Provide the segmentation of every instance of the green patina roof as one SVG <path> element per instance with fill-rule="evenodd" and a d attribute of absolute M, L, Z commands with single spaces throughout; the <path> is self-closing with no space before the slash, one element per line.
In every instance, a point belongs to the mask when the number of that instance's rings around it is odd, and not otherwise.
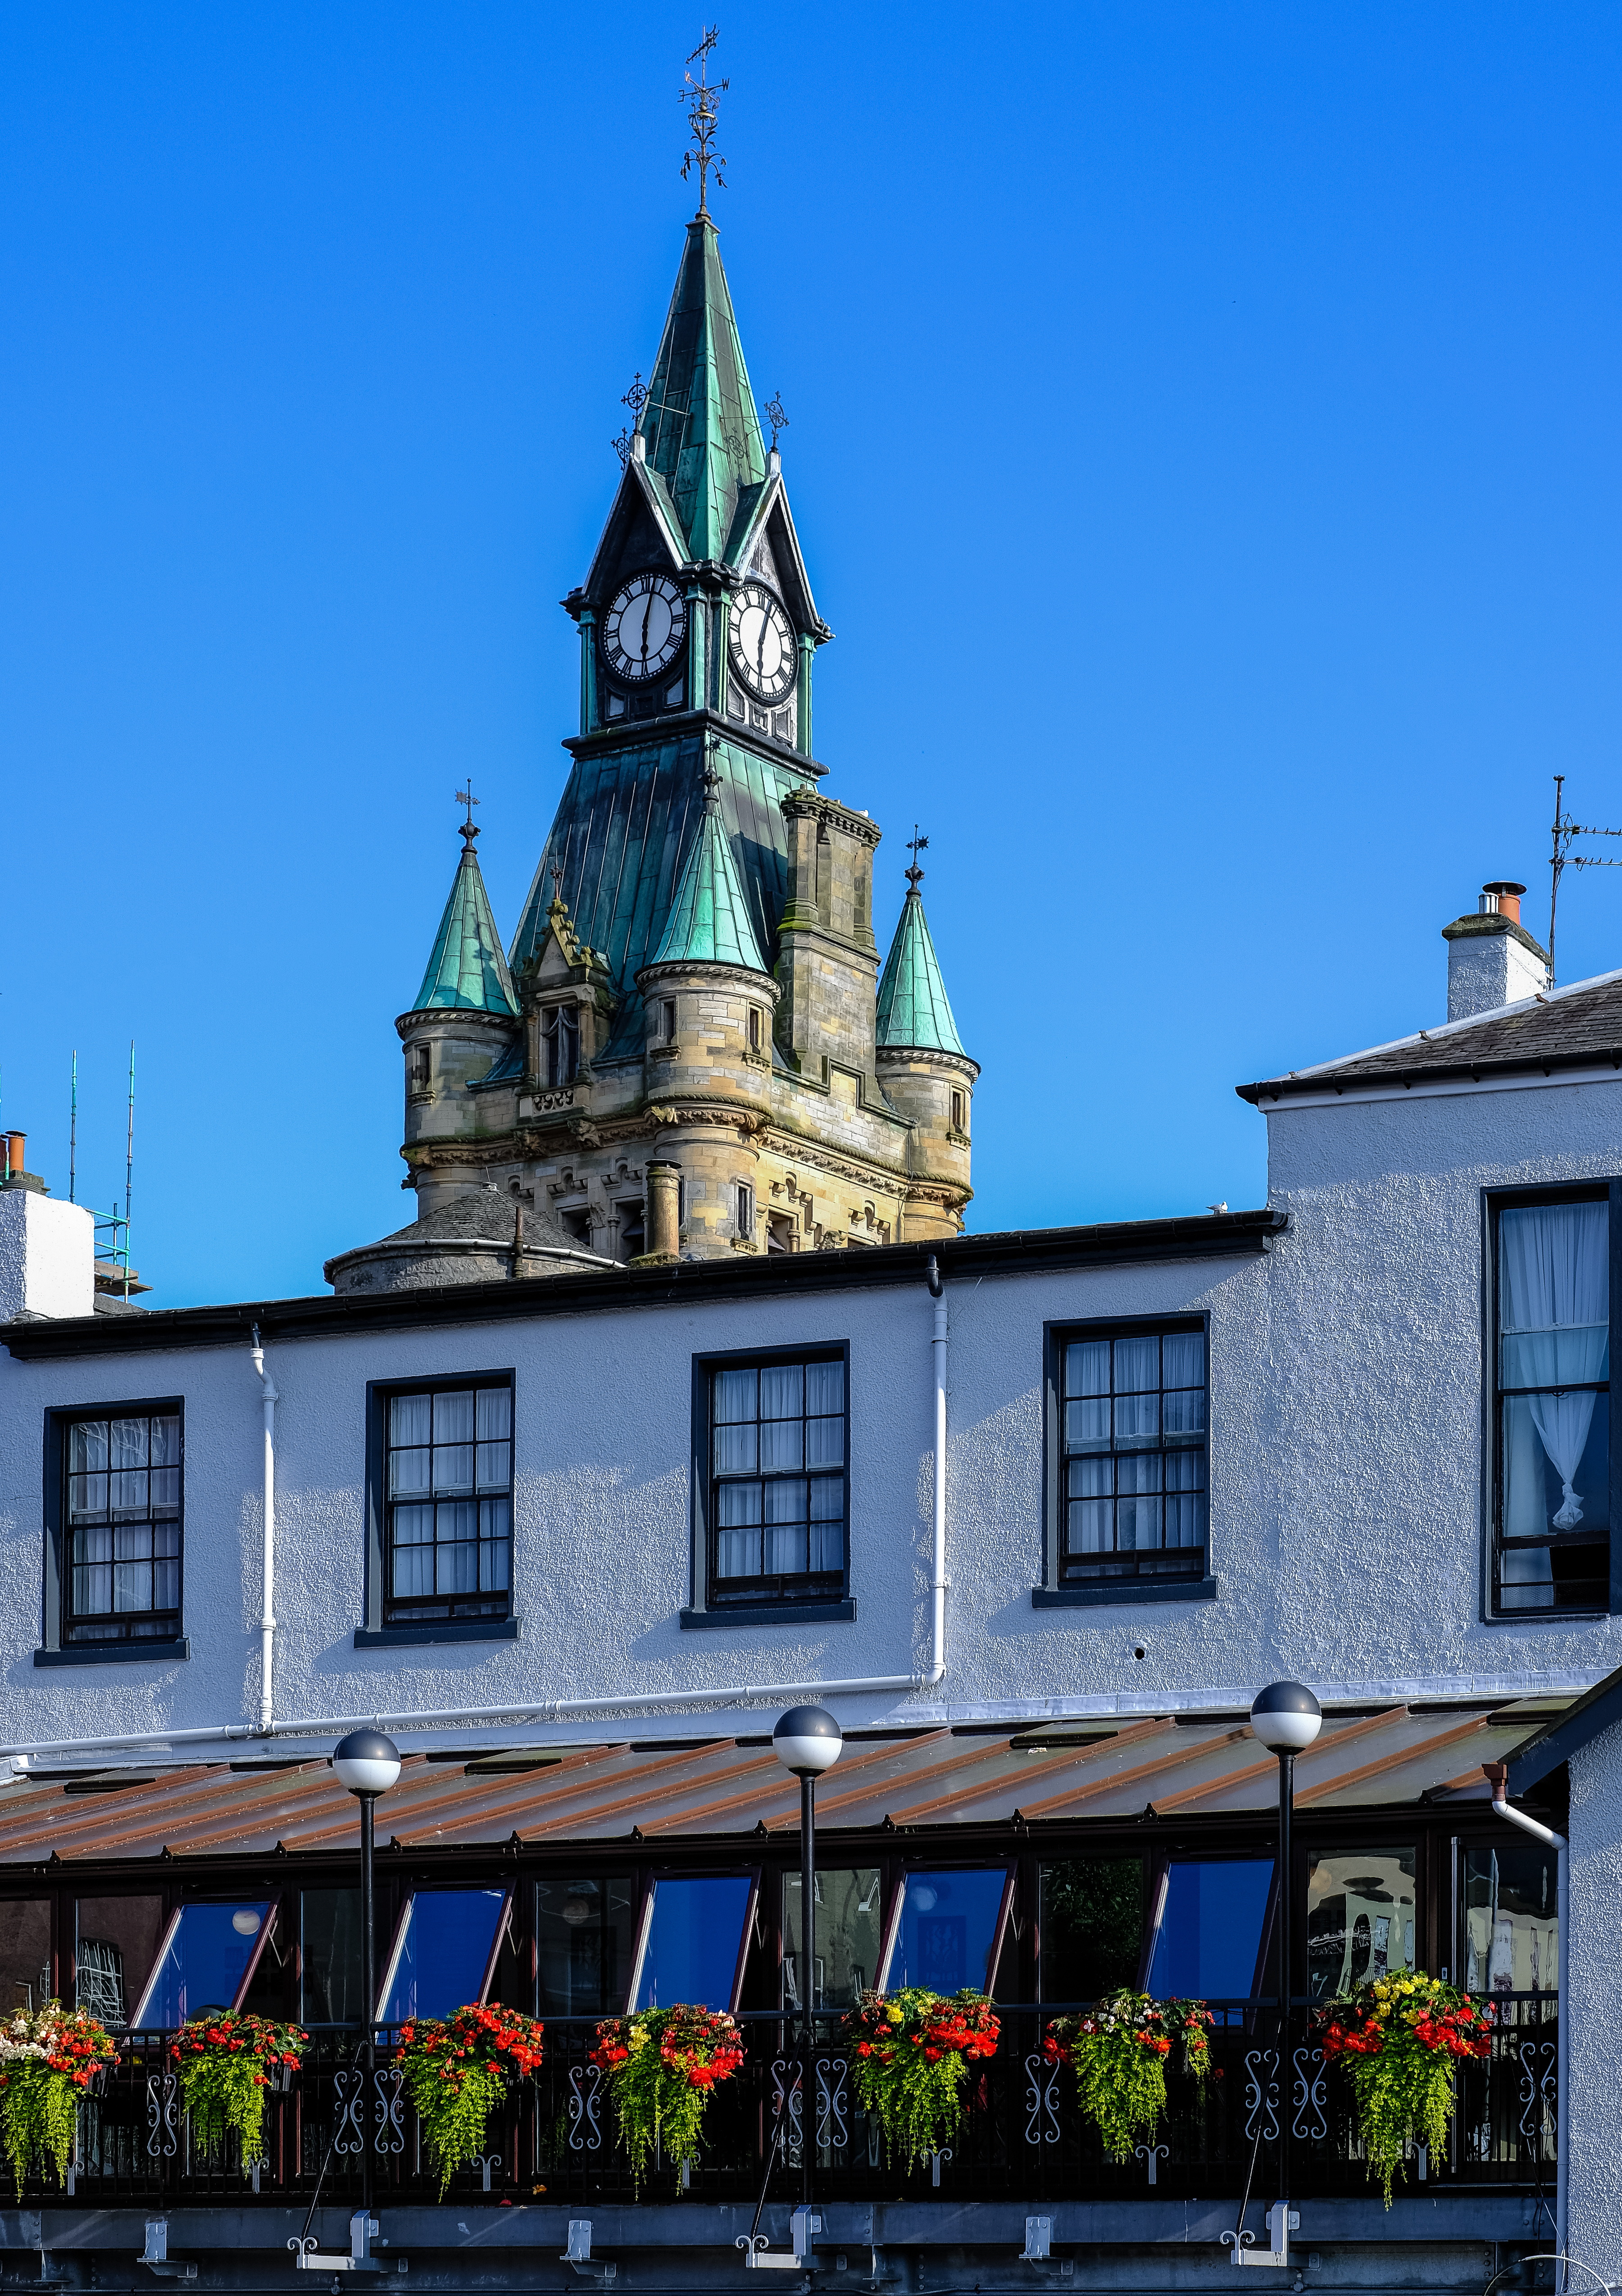
<path fill-rule="evenodd" d="M 919 894 L 914 887 L 907 895 L 878 988 L 876 1042 L 881 1047 L 931 1049 L 966 1056 L 959 1038 Z"/>
<path fill-rule="evenodd" d="M 674 897 L 665 930 L 651 962 L 655 964 L 707 962 L 732 964 L 763 972 L 767 970 L 750 914 L 749 908 L 721 817 L 718 800 L 712 797 L 706 805 L 703 817 Z"/>
<path fill-rule="evenodd" d="M 766 455 L 712 220 L 704 214 L 692 219 L 647 400 L 637 427 L 647 440 L 647 463 L 666 483 L 693 562 L 721 558 L 732 536 L 741 490 L 760 486 L 767 476 Z"/>
<path fill-rule="evenodd" d="M 419 993 L 411 1010 L 471 1009 L 516 1018 L 519 1012 L 511 978 L 472 845 L 478 831 L 463 828 L 464 848 Z"/>

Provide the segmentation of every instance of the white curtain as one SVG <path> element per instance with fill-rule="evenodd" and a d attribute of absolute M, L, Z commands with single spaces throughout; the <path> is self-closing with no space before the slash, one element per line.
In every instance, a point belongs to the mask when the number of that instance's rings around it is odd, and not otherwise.
<path fill-rule="evenodd" d="M 1538 1441 L 1562 1481 L 1562 1503 L 1552 1520 L 1554 1529 L 1571 1529 L 1583 1520 L 1573 1482 L 1585 1447 L 1597 1398 L 1593 1391 L 1569 1391 L 1573 1382 L 1603 1381 L 1608 1375 L 1609 1308 L 1609 1207 L 1602 1202 L 1506 1210 L 1500 1218 L 1501 1385 L 1537 1390 L 1525 1399 Z"/>

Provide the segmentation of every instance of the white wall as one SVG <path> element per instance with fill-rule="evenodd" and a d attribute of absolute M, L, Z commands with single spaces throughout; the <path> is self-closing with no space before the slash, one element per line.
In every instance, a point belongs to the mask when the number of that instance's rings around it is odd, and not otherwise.
<path fill-rule="evenodd" d="M 1608 2283 L 1622 2281 L 1622 2083 L 1618 2083 L 1616 2031 L 1618 1972 L 1622 1970 L 1622 1726 L 1607 1731 L 1573 1756 L 1570 1765 L 1569 1939 L 1561 1941 L 1571 2097 L 1568 2242 L 1569 2253 Z M 1575 2273 L 1569 2285 L 1593 2285 Z"/>

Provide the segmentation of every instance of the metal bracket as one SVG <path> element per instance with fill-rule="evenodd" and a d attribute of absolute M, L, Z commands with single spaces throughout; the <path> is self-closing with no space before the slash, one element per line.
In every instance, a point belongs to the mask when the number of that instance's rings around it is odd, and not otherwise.
<path fill-rule="evenodd" d="M 1300 2228 L 1300 2213 L 1280 2202 L 1268 2210 L 1265 2220 L 1272 2239 L 1269 2250 L 1250 2252 L 1256 2235 L 1242 2229 L 1221 2234 L 1222 2244 L 1231 2247 L 1231 2262 L 1236 2266 L 1290 2268 L 1289 2234 Z"/>
<path fill-rule="evenodd" d="M 1074 2261 L 1052 2259 L 1052 2239 L 1053 2219 L 1046 2216 L 1028 2216 L 1025 2220 L 1025 2246 L 1017 2260 L 1043 2268 L 1041 2276 L 1066 2280 L 1073 2278 L 1075 2270 Z"/>
<path fill-rule="evenodd" d="M 592 2259 L 593 2226 L 590 2219 L 570 2219 L 568 2223 L 568 2246 L 559 2259 L 569 2263 L 577 2276 L 604 2286 L 613 2282 L 618 2276 L 618 2263 Z"/>
<path fill-rule="evenodd" d="M 158 2276 L 190 2280 L 197 2278 L 198 2267 L 194 2261 L 169 2258 L 168 2251 L 168 2218 L 145 2219 L 145 2247 L 136 2260 L 149 2268 Z"/>
<path fill-rule="evenodd" d="M 371 2254 L 371 2240 L 380 2231 L 377 2219 L 358 2210 L 350 2218 L 351 2245 L 348 2254 L 319 2251 L 315 2238 L 291 2237 L 286 2244 L 293 2251 L 296 2269 L 330 2273 L 348 2272 L 381 2273 L 389 2268 L 385 2261 Z M 397 2272 L 407 2270 L 406 2259 L 395 2259 Z"/>
<path fill-rule="evenodd" d="M 746 2270 L 775 2269 L 807 2275 L 819 2268 L 813 2250 L 814 2235 L 823 2228 L 823 2218 L 802 2206 L 794 2209 L 791 2219 L 792 2249 L 782 2252 L 771 2252 L 766 2236 L 738 2235 L 734 2244 L 744 2251 L 743 2261 Z"/>

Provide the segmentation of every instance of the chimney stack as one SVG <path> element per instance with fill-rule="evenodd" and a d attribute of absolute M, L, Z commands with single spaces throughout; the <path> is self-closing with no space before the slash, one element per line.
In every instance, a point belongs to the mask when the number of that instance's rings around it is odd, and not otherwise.
<path fill-rule="evenodd" d="M 1527 887 L 1512 881 L 1491 881 L 1483 887 L 1475 913 L 1464 914 L 1442 929 L 1448 948 L 1448 1021 L 1462 1020 L 1525 999 L 1548 988 L 1549 956 L 1520 922 L 1520 899 Z"/>

